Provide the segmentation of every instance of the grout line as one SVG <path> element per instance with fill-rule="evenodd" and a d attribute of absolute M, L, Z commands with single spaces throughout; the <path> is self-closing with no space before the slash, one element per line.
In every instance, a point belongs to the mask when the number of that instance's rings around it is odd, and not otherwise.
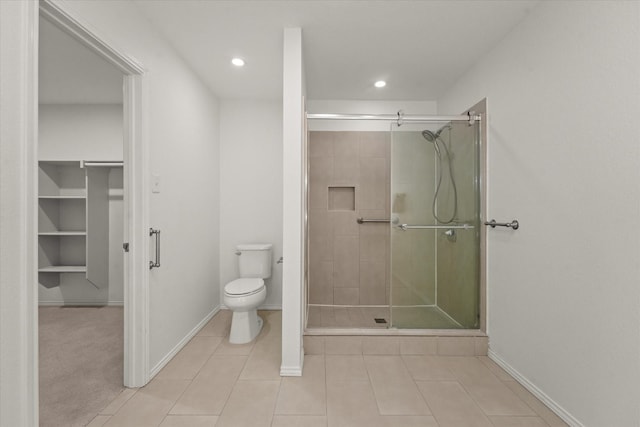
<path fill-rule="evenodd" d="M 429 410 L 430 414 L 434 419 L 437 423 L 434 412 L 430 406 L 427 400 L 420 390 L 415 378 L 414 377 L 406 363 L 405 359 L 401 353 L 399 356 L 402 364 L 406 370 L 420 396 L 421 396 L 426 405 Z M 421 355 L 424 356 L 426 355 Z"/>

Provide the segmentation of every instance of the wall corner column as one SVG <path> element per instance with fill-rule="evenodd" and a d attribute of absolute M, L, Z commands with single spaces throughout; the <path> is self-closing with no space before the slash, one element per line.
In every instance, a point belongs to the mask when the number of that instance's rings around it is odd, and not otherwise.
<path fill-rule="evenodd" d="M 300 28 L 284 28 L 283 81 L 283 244 L 282 325 L 282 359 L 280 372 L 282 376 L 301 376 L 304 358 L 302 337 L 304 316 L 304 224 L 303 220 L 304 210 L 304 190 L 303 185 L 304 145 L 304 79 L 302 53 L 302 32 Z"/>
<path fill-rule="evenodd" d="M 37 224 L 37 179 L 38 73 L 38 2 L 34 0 L 19 1 L 0 1 L 0 90 L 2 97 L 0 108 L 0 236 L 0 379 L 0 426 L 38 426 L 38 349 L 37 322 L 37 245 L 35 231 Z"/>

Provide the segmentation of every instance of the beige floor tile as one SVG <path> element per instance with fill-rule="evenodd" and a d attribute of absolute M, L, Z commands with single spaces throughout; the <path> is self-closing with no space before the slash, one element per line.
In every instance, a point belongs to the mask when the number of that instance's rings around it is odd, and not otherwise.
<path fill-rule="evenodd" d="M 433 355 L 437 354 L 437 337 L 400 337 L 400 354 L 407 355 Z"/>
<path fill-rule="evenodd" d="M 545 421 L 538 417 L 525 417 L 503 416 L 490 416 L 489 418 L 495 427 L 548 427 L 548 425 Z"/>
<path fill-rule="evenodd" d="M 229 310 L 221 310 L 198 332 L 197 336 L 216 336 L 225 337 L 229 335 L 232 315 L 232 312 Z"/>
<path fill-rule="evenodd" d="M 383 421 L 378 412 L 378 409 L 372 387 L 368 381 L 350 381 L 346 382 L 341 382 L 327 383 L 327 414 L 329 427 L 355 427 L 359 426 L 374 427 L 384 427 Z"/>
<path fill-rule="evenodd" d="M 447 356 L 475 356 L 476 353 L 475 348 L 475 342 L 474 337 L 438 337 L 438 355 Z"/>
<path fill-rule="evenodd" d="M 113 415 L 137 392 L 138 388 L 127 388 L 120 393 L 115 399 L 100 412 L 100 414 L 105 415 Z"/>
<path fill-rule="evenodd" d="M 343 355 L 348 354 L 362 354 L 362 337 L 354 336 L 327 336 L 325 339 L 325 354 L 339 354 Z"/>
<path fill-rule="evenodd" d="M 195 336 L 155 377 L 161 379 L 193 379 L 222 341 L 222 337 Z"/>
<path fill-rule="evenodd" d="M 447 365 L 442 357 L 434 356 L 423 356 L 405 355 L 401 357 L 414 380 L 435 381 L 455 381 L 456 378 Z"/>
<path fill-rule="evenodd" d="M 396 356 L 364 356 L 365 365 L 369 375 L 379 410 L 381 415 L 430 415 L 431 413 L 416 385 L 400 357 Z"/>
<path fill-rule="evenodd" d="M 424 382 L 420 381 L 416 383 L 432 411 L 434 416 L 440 427 L 492 427 L 491 422 L 458 382 L 446 381 L 436 381 Z"/>
<path fill-rule="evenodd" d="M 276 406 L 275 414 L 282 415 L 326 415 L 326 387 L 324 382 L 312 381 L 306 381 L 302 378 L 288 377 L 282 379 L 282 383 L 280 386 L 280 392 Z"/>
<path fill-rule="evenodd" d="M 111 417 L 110 415 L 98 415 L 85 427 L 101 427 L 105 425 L 106 423 Z"/>
<path fill-rule="evenodd" d="M 515 379 L 504 370 L 497 364 L 487 356 L 479 356 L 478 359 L 495 375 L 502 381 L 512 381 Z"/>
<path fill-rule="evenodd" d="M 197 376 L 190 384 L 171 410 L 170 414 L 185 414 L 216 415 L 220 414 L 247 360 L 246 356 L 214 356 L 210 358 Z"/>
<path fill-rule="evenodd" d="M 270 427 L 327 427 L 327 417 L 323 415 L 324 416 L 310 415 L 274 415 L 273 421 Z"/>
<path fill-rule="evenodd" d="M 463 386 L 481 408 L 486 415 L 505 415 L 534 416 L 535 414 L 528 405 L 524 402 L 513 392 L 507 386 L 500 382 L 485 383 L 471 384 Z"/>
<path fill-rule="evenodd" d="M 280 380 L 281 352 L 281 345 L 277 343 L 261 342 L 257 342 L 250 355 L 240 376 L 240 380 Z"/>
<path fill-rule="evenodd" d="M 309 355 L 320 354 L 324 354 L 324 336 L 304 336 L 304 348 L 305 354 L 311 354 Z"/>
<path fill-rule="evenodd" d="M 381 418 L 385 427 L 438 427 L 438 424 L 433 416 L 381 416 Z"/>
<path fill-rule="evenodd" d="M 501 382 L 477 357 L 443 357 L 442 359 L 448 368 L 454 375 L 460 383 L 464 385 L 475 384 L 481 384 L 486 383 L 493 384 Z"/>
<path fill-rule="evenodd" d="M 300 377 L 288 377 L 282 378 L 280 389 L 276 406 L 275 414 L 288 415 L 326 415 L 326 394 L 325 365 L 324 356 L 310 356 L 305 357 L 303 375 Z"/>
<path fill-rule="evenodd" d="M 217 416 L 186 415 L 167 415 L 159 427 L 214 427 L 218 419 Z"/>
<path fill-rule="evenodd" d="M 568 425 L 532 394 L 516 381 L 505 381 L 504 384 L 508 387 L 522 400 L 541 418 L 551 427 L 564 427 Z"/>
<path fill-rule="evenodd" d="M 251 352 L 255 344 L 255 340 L 245 344 L 233 344 L 229 342 L 228 337 L 225 337 L 220 344 L 216 349 L 214 353 L 216 355 L 249 355 Z"/>
<path fill-rule="evenodd" d="M 325 355 L 326 373 L 326 378 L 327 382 L 360 381 L 369 381 L 369 377 L 364 364 L 364 359 L 362 355 Z"/>
<path fill-rule="evenodd" d="M 215 427 L 269 427 L 272 420 L 279 388 L 280 386 L 280 381 L 238 381 L 235 386 Z M 248 402 L 251 402 L 249 407 Z"/>
<path fill-rule="evenodd" d="M 476 337 L 474 338 L 475 350 L 475 355 L 478 356 L 482 356 L 486 357 L 488 353 L 488 348 L 489 342 L 488 337 Z"/>
<path fill-rule="evenodd" d="M 282 319 L 281 311 L 259 311 L 258 314 L 263 320 L 263 327 L 260 333 L 256 339 L 256 343 L 259 344 L 268 342 L 273 343 L 281 343 Z"/>
<path fill-rule="evenodd" d="M 108 427 L 135 427 L 158 426 L 162 421 L 180 395 L 184 392 L 190 382 L 189 380 L 166 379 L 160 379 L 156 378 L 146 386 L 138 390 L 105 425 Z"/>
<path fill-rule="evenodd" d="M 400 353 L 399 337 L 375 336 L 362 337 L 362 353 L 369 355 L 399 355 Z"/>

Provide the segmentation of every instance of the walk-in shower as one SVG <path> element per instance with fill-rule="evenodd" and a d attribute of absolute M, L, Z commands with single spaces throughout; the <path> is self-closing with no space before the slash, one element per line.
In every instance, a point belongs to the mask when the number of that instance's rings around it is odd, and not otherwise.
<path fill-rule="evenodd" d="M 480 117 L 475 115 L 442 117 L 405 117 L 399 116 L 369 116 L 307 115 L 312 120 L 345 119 L 358 121 L 358 130 L 337 130 L 326 124 L 318 131 L 310 121 L 307 145 L 307 329 L 339 328 L 418 329 L 480 329 L 481 187 L 480 151 Z M 376 121 L 374 126 L 364 126 L 362 121 L 387 120 L 386 131 Z"/>

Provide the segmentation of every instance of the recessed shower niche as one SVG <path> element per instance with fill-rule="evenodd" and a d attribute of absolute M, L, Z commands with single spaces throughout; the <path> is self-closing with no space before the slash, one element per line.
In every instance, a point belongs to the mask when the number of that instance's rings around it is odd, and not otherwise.
<path fill-rule="evenodd" d="M 356 191 L 355 187 L 328 187 L 328 207 L 330 211 L 355 211 L 355 195 Z"/>

